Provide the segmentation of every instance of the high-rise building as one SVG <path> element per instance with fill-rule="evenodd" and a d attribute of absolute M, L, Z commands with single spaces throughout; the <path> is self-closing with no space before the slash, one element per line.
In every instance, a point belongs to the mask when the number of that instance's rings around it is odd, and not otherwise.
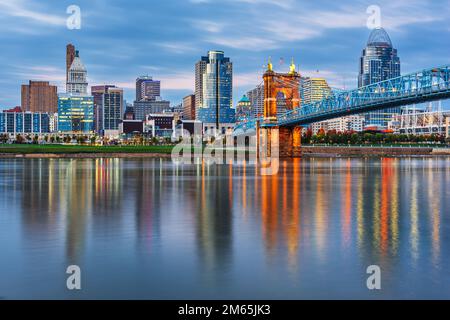
<path fill-rule="evenodd" d="M 88 85 L 87 80 L 87 71 L 84 65 L 79 56 L 79 50 L 75 51 L 75 56 L 71 65 L 68 72 L 68 80 L 66 84 L 66 93 L 76 94 L 87 95 L 87 89 Z"/>
<path fill-rule="evenodd" d="M 204 56 L 196 63 L 195 86 L 196 108 L 196 118 L 205 123 L 215 124 L 216 128 L 220 128 L 220 123 L 235 123 L 235 111 L 232 107 L 232 81 L 233 77 L 232 70 L 232 63 L 228 57 L 225 57 L 223 51 L 209 51 L 208 56 Z"/>
<path fill-rule="evenodd" d="M 68 44 L 66 47 L 66 83 L 68 82 L 69 78 L 69 70 L 72 64 L 75 57 L 75 46 L 71 44 Z"/>
<path fill-rule="evenodd" d="M 264 85 L 260 85 L 255 88 L 247 92 L 247 96 L 250 101 L 251 105 L 251 116 L 254 118 L 258 118 L 263 116 L 264 114 Z"/>
<path fill-rule="evenodd" d="M 154 101 L 158 99 L 161 95 L 161 88 L 160 81 L 156 80 L 153 80 L 153 78 L 148 76 L 141 76 L 136 79 L 136 101 Z"/>
<path fill-rule="evenodd" d="M 400 59 L 397 54 L 397 50 L 393 46 L 390 38 L 386 31 L 382 28 L 376 28 L 371 32 L 366 46 L 363 50 L 360 60 L 360 64 L 358 82 L 358 86 L 361 87 L 400 76 Z M 375 126 L 386 127 L 394 114 L 399 114 L 402 110 L 399 108 L 390 108 L 388 109 L 370 112 L 365 114 L 366 126 Z"/>
<path fill-rule="evenodd" d="M 183 98 L 183 104 L 182 102 L 183 108 L 183 119 L 186 120 L 195 120 L 195 95 L 193 94 L 191 94 Z"/>
<path fill-rule="evenodd" d="M 79 51 L 74 49 L 73 45 L 67 45 L 66 60 L 67 65 L 72 61 L 68 70 L 66 86 L 66 93 L 58 95 L 58 117 L 57 122 L 58 132 L 71 134 L 76 133 L 90 134 L 95 131 L 94 120 L 95 116 L 94 111 L 94 97 L 87 94 L 87 71 L 79 56 Z M 72 52 L 75 52 L 72 60 Z"/>
<path fill-rule="evenodd" d="M 123 89 L 119 88 L 108 88 L 107 92 L 103 96 L 103 125 L 104 135 L 109 136 L 117 136 L 119 133 L 119 125 L 122 119 L 123 109 Z"/>
<path fill-rule="evenodd" d="M 58 99 L 58 131 L 62 133 L 80 133 L 89 134 L 94 132 L 94 108 L 93 97 L 88 95 L 68 94 L 59 94 Z"/>
<path fill-rule="evenodd" d="M 300 83 L 300 95 L 302 104 L 308 104 L 319 101 L 327 97 L 331 93 L 331 89 L 328 84 L 326 80 L 322 78 L 302 77 Z"/>
<path fill-rule="evenodd" d="M 94 127 L 95 132 L 100 133 L 102 133 L 104 128 L 103 123 L 103 112 L 104 94 L 109 91 L 107 90 L 110 88 L 115 88 L 115 86 L 113 85 L 99 85 L 95 86 L 91 86 L 91 95 L 93 96 L 94 108 Z"/>
<path fill-rule="evenodd" d="M 57 111 L 57 87 L 49 84 L 49 82 L 45 81 L 29 81 L 29 84 L 21 85 L 21 106 L 24 111 L 39 112 L 44 112 L 53 113 Z"/>

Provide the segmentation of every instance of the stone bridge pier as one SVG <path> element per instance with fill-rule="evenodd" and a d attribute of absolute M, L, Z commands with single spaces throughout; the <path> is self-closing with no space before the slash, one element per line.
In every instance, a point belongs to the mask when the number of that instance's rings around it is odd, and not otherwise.
<path fill-rule="evenodd" d="M 266 128 L 262 127 L 257 130 L 257 139 L 259 154 L 261 154 L 268 157 L 277 156 L 281 158 L 297 157 L 301 157 L 301 143 L 302 127 L 298 126 L 294 127 L 277 127 Z"/>

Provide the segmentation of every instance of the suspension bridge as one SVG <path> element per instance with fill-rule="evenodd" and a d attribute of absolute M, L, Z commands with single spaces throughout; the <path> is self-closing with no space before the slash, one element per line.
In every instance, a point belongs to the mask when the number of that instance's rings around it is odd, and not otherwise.
<path fill-rule="evenodd" d="M 429 102 L 450 98 L 450 65 L 423 70 L 355 89 L 346 91 L 332 92 L 322 100 L 307 104 L 301 104 L 298 91 L 300 75 L 292 64 L 290 73 L 274 73 L 270 61 L 267 70 L 264 75 L 264 117 L 249 119 L 236 126 L 234 130 L 234 136 L 245 134 L 255 133 L 264 140 L 279 146 L 282 156 L 296 156 L 299 152 L 300 144 L 298 135 L 302 134 L 298 127 L 316 122 L 349 115 L 420 103 Z M 277 116 L 276 96 L 281 91 L 286 97 L 287 112 Z"/>

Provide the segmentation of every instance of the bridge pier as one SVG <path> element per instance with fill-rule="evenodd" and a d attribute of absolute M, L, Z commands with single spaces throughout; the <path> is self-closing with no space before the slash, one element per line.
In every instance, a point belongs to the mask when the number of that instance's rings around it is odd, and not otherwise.
<path fill-rule="evenodd" d="M 301 155 L 301 139 L 302 127 L 298 126 L 294 127 L 280 127 L 276 126 L 266 128 L 257 127 L 257 135 L 258 153 L 261 158 L 268 157 L 277 156 L 281 158 L 300 157 Z"/>

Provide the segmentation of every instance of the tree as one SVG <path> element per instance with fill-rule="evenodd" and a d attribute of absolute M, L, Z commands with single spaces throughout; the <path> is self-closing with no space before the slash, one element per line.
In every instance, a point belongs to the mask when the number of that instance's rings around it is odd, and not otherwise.
<path fill-rule="evenodd" d="M 18 134 L 16 136 L 16 143 L 22 144 L 23 142 L 24 144 L 24 139 L 22 135 Z"/>
<path fill-rule="evenodd" d="M 7 143 L 9 139 L 7 134 L 1 134 L 0 137 L 0 143 Z"/>

